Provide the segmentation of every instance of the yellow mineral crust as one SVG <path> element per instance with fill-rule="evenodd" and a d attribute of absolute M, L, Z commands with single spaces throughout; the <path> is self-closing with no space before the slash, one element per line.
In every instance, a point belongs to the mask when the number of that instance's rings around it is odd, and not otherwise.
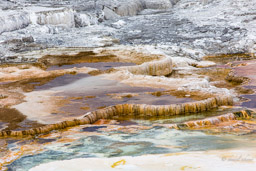
<path fill-rule="evenodd" d="M 220 96 L 218 97 L 214 97 L 199 101 L 195 102 L 191 102 L 182 104 L 160 105 L 135 104 L 122 104 L 111 106 L 91 112 L 89 112 L 82 117 L 77 119 L 65 121 L 59 123 L 51 124 L 37 128 L 30 129 L 22 131 L 1 131 L 0 136 L 21 136 L 34 135 L 43 133 L 47 133 L 53 130 L 63 129 L 69 127 L 86 124 L 91 124 L 101 119 L 108 119 L 114 116 L 130 115 L 139 116 L 167 116 L 184 114 L 189 113 L 195 113 L 207 111 L 222 105 L 233 105 L 233 98 L 230 96 Z"/>
<path fill-rule="evenodd" d="M 256 154 L 253 150 L 247 149 L 242 149 L 240 150 L 220 150 L 210 151 L 200 152 L 202 151 L 195 152 L 177 153 L 157 155 L 146 155 L 133 157 L 129 156 L 116 157 L 110 158 L 81 158 L 69 160 L 61 161 L 57 161 L 39 165 L 31 169 L 30 171 L 42 171 L 51 169 L 60 170 L 67 169 L 71 171 L 74 170 L 81 170 L 85 169 L 92 170 L 102 170 L 106 171 L 119 170 L 128 170 L 139 171 L 143 170 L 152 171 L 159 170 L 163 171 L 174 170 L 196 170 L 203 171 L 207 170 L 211 171 L 220 170 L 241 170 L 254 171 L 256 166 L 255 161 Z M 92 164 L 94 163 L 102 163 L 100 164 Z M 114 168 L 111 166 L 115 166 Z"/>

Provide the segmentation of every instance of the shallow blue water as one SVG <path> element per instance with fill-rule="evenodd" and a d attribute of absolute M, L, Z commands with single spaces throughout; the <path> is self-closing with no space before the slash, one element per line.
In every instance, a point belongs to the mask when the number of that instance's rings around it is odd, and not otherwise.
<path fill-rule="evenodd" d="M 140 156 L 146 154 L 156 154 L 171 153 L 189 151 L 199 151 L 223 149 L 236 148 L 245 144 L 243 143 L 248 137 L 242 137 L 230 135 L 208 135 L 205 133 L 198 131 L 188 131 L 174 130 L 162 127 L 156 127 L 146 130 L 138 130 L 138 132 L 132 133 L 128 133 L 124 131 L 101 131 L 99 126 L 95 126 L 95 133 L 100 133 L 100 135 L 89 135 L 83 134 L 83 136 L 74 134 L 68 136 L 73 137 L 79 136 L 79 138 L 73 142 L 59 143 L 51 143 L 47 145 L 44 145 L 44 151 L 34 155 L 24 156 L 14 162 L 8 166 L 9 170 L 21 171 L 25 171 L 35 166 L 40 164 L 58 160 L 65 160 L 77 158 L 106 157 L 129 156 Z M 79 130 L 83 132 L 87 130 L 83 127 Z M 91 128 L 90 132 L 94 128 Z"/>

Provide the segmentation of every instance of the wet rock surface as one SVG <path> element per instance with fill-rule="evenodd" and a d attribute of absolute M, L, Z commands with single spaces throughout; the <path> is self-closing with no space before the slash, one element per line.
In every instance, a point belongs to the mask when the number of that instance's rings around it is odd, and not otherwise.
<path fill-rule="evenodd" d="M 255 34 L 255 1 L 223 0 L 201 1 L 179 0 L 138 0 L 124 1 L 110 0 L 50 1 L 46 0 L 36 1 L 30 0 L 0 1 L 0 22 L 3 26 L 0 30 L 0 137 L 0 170 L 28 170 L 39 164 L 56 160 L 64 160 L 77 158 L 134 156 L 192 151 L 239 149 L 246 143 L 250 149 L 255 149 L 254 141 L 255 127 Z M 111 164 L 112 169 L 126 164 L 124 159 Z M 187 166 L 178 166 L 182 170 L 193 167 Z"/>
<path fill-rule="evenodd" d="M 3 92 L 0 100 L 7 106 L 13 106 L 21 112 L 24 117 L 18 121 L 12 119 L 10 123 L 19 125 L 19 128 L 13 126 L 1 131 L 0 135 L 6 139 L 13 137 L 21 137 L 29 139 L 24 141 L 25 147 L 17 151 L 12 149 L 4 155 L 3 163 L 5 167 L 8 160 L 15 161 L 21 157 L 21 161 L 27 159 L 22 157 L 34 153 L 32 149 L 37 142 L 29 144 L 31 138 L 43 135 L 50 136 L 56 132 L 63 132 L 71 127 L 86 125 L 82 130 L 87 136 L 90 134 L 100 136 L 102 132 L 115 131 L 120 131 L 127 134 L 140 134 L 139 130 L 178 129 L 210 132 L 214 134 L 223 131 L 227 134 L 244 135 L 253 134 L 255 129 L 254 118 L 251 114 L 245 115 L 241 112 L 237 114 L 237 109 L 230 110 L 234 113 L 229 114 L 216 112 L 224 106 L 237 105 L 238 101 L 230 94 L 237 91 L 237 96 L 247 92 L 242 86 L 248 83 L 249 77 L 241 82 L 237 81 L 241 76 L 245 78 L 254 74 L 237 75 L 239 67 L 251 66 L 243 61 L 227 63 L 200 62 L 186 58 L 173 58 L 157 50 L 148 52 L 146 47 L 139 47 L 120 46 L 116 47 L 102 48 L 77 53 L 76 50 L 65 50 L 66 54 L 41 54 L 36 63 L 28 64 L 3 64 L 1 69 L 2 79 L 1 88 Z M 145 143 L 126 142 L 126 143 L 115 142 L 108 144 L 109 156 L 134 154 L 133 150 L 127 150 L 126 148 L 139 148 L 143 151 L 140 155 L 145 153 L 152 144 L 150 141 Z M 127 124 L 105 126 L 109 123 L 112 124 L 124 120 L 130 120 L 127 118 L 141 119 L 158 120 L 163 123 L 148 124 L 144 125 L 132 122 Z M 101 62 L 106 64 L 112 61 L 118 65 L 106 70 L 101 70 L 95 66 Z M 157 153 L 165 153 L 161 145 L 154 148 Z M 40 143 L 49 142 L 56 143 L 55 139 L 48 140 L 43 138 Z M 177 117 L 175 125 L 167 119 Z M 31 121 L 31 128 L 27 127 L 30 120 L 38 121 L 37 125 Z M 3 119 L 2 128 L 8 126 L 8 122 Z M 104 122 L 103 119 L 117 119 L 117 121 Z M 213 111 L 213 117 L 207 118 L 208 114 L 204 114 Z M 87 68 L 86 64 L 93 64 L 94 68 Z M 19 147 L 22 144 L 9 143 Z M 17 168 L 15 162 L 10 168 Z M 19 96 L 14 96 L 15 91 L 19 93 Z M 228 79 L 231 72 L 233 79 Z M 34 108 L 39 109 L 35 114 Z M 190 121 L 197 118 L 202 120 Z M 246 61 L 253 63 L 253 59 Z M 96 137 L 97 141 L 103 137 Z M 94 123 L 100 126 L 93 127 Z M 132 62 L 134 66 L 128 66 Z M 146 80 L 148 84 L 142 84 Z M 27 117 L 28 121 L 22 121 Z M 19 117 L 17 113 L 14 117 Z M 118 145 L 118 149 L 113 147 Z M 15 154 L 14 158 L 10 157 Z"/>
<path fill-rule="evenodd" d="M 38 123 L 34 121 L 30 121 L 25 118 L 27 117 L 15 109 L 5 108 L 0 108 L 0 121 L 1 123 L 5 123 L 7 124 L 3 126 L 5 127 L 0 126 L 0 129 L 3 130 L 9 131 L 12 130 L 18 130 L 27 129 L 33 127 L 38 127 L 43 125 Z"/>

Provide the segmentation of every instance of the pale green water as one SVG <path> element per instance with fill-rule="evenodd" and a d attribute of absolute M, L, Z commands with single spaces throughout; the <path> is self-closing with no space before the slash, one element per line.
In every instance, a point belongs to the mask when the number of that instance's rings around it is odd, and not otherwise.
<path fill-rule="evenodd" d="M 144 130 L 139 128 L 150 125 L 150 121 L 146 120 L 146 121 L 141 120 L 137 121 L 133 120 L 131 121 L 125 121 L 120 123 L 123 125 L 128 125 L 127 128 L 131 128 L 135 126 L 140 127 L 133 129 L 135 132 L 128 132 L 124 129 L 118 130 L 114 130 L 110 128 L 106 130 L 100 130 L 112 125 L 96 126 L 89 127 L 83 126 L 79 127 L 77 133 L 68 134 L 63 138 L 78 138 L 72 142 L 54 142 L 58 139 L 63 137 L 39 139 L 39 141 L 44 148 L 44 151 L 34 155 L 23 156 L 8 166 L 8 170 L 25 171 L 40 164 L 58 160 L 64 160 L 77 158 L 100 157 L 136 156 L 139 156 L 147 154 L 157 154 L 181 152 L 194 151 L 202 151 L 224 149 L 236 149 L 247 146 L 255 149 L 255 145 L 256 138 L 253 134 L 240 136 L 228 134 L 207 134 L 206 132 L 194 131 L 184 131 L 171 129 L 157 126 Z M 10 143 L 9 147 L 15 148 L 17 142 L 15 143 Z M 78 134 L 86 131 L 89 135 L 83 134 Z M 46 145 L 45 142 L 53 142 Z M 116 126 L 121 126 L 117 124 Z"/>

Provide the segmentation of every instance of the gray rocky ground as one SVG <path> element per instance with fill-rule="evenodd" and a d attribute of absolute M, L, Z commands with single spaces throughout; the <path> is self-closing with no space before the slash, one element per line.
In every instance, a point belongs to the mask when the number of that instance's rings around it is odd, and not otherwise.
<path fill-rule="evenodd" d="M 90 47 L 111 46 L 117 44 L 140 45 L 152 45 L 162 49 L 170 55 L 175 56 L 185 56 L 198 59 L 206 55 L 233 53 L 255 53 L 256 49 L 256 0 L 149 0 L 81 0 L 77 1 L 67 0 L 0 0 L 0 56 L 2 62 L 9 61 L 21 62 L 28 59 L 19 58 L 20 54 L 28 51 L 44 49 L 48 47 Z"/>

